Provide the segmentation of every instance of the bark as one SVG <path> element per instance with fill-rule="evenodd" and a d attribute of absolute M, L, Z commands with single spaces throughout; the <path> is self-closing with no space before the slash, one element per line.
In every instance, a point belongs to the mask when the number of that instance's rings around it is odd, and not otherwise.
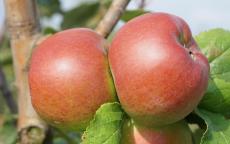
<path fill-rule="evenodd" d="M 41 120 L 39 118 L 33 108 L 31 102 L 28 83 L 27 74 L 27 66 L 28 62 L 26 61 L 29 59 L 33 45 L 40 35 L 40 29 L 38 21 L 37 10 L 35 0 L 5 0 L 6 15 L 7 26 L 10 33 L 11 40 L 10 38 L 13 60 L 14 68 L 16 80 L 16 86 L 18 94 L 18 103 L 19 109 L 18 124 L 19 138 L 18 143 L 27 144 L 29 142 L 33 142 L 37 144 L 41 143 L 45 138 L 45 134 L 47 127 L 45 123 Z M 35 138 L 30 134 L 37 133 L 37 137 Z"/>
<path fill-rule="evenodd" d="M 113 0 L 113 1 L 109 9 L 102 20 L 100 22 L 96 28 L 95 31 L 104 37 L 107 38 L 109 34 L 110 34 L 114 27 L 116 25 L 124 11 L 130 0 Z"/>

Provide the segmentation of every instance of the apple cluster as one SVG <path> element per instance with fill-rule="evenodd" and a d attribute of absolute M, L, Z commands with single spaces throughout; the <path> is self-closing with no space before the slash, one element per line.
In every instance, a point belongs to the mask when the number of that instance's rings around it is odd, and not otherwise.
<path fill-rule="evenodd" d="M 193 38 L 189 27 L 185 21 L 179 17 L 170 14 L 157 12 L 155 13 L 148 13 L 137 17 L 131 20 L 122 27 L 115 35 L 110 45 L 108 45 L 105 39 L 92 30 L 85 28 L 79 28 L 71 29 L 56 33 L 45 40 L 36 48 L 33 51 L 30 63 L 29 72 L 29 83 L 33 107 L 42 118 L 50 124 L 62 129 L 73 130 L 84 130 L 92 119 L 97 109 L 104 103 L 119 101 L 124 110 L 130 118 L 125 121 L 123 128 L 122 144 L 192 144 L 191 134 L 187 125 L 183 120 L 186 116 L 194 110 L 202 98 L 207 87 L 209 72 L 209 64 L 207 59 L 200 51 L 198 46 Z"/>

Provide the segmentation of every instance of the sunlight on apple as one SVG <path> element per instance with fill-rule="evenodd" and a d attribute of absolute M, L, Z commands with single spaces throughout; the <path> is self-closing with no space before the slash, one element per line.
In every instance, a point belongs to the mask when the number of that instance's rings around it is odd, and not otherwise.
<path fill-rule="evenodd" d="M 143 62 L 143 64 L 149 67 L 154 67 L 160 64 L 161 62 L 161 60 L 165 59 L 167 55 L 167 53 L 165 53 L 163 49 L 154 49 L 151 47 L 157 47 L 157 45 L 155 46 L 152 44 L 145 43 L 144 45 L 142 44 L 141 48 L 138 49 L 135 55 L 136 59 L 137 57 L 137 61 L 139 60 Z M 137 47 L 139 47 L 138 44 Z"/>
<path fill-rule="evenodd" d="M 79 70 L 79 64 L 76 68 L 76 64 L 74 64 L 73 65 L 73 60 L 69 59 L 60 59 L 55 62 L 56 68 L 54 69 L 56 69 L 58 73 L 63 73 L 64 75 L 66 74 L 67 76 L 69 72 L 72 72 L 73 66 L 74 65 L 74 71 L 77 72 L 75 71 Z"/>

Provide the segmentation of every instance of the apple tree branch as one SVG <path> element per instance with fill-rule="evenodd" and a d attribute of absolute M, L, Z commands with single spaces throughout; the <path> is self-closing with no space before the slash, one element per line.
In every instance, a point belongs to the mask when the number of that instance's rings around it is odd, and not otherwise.
<path fill-rule="evenodd" d="M 30 95 L 27 76 L 27 61 L 30 56 L 31 52 L 34 42 L 40 35 L 40 28 L 38 20 L 37 9 L 35 0 L 5 0 L 6 18 L 8 31 L 10 32 L 10 40 L 13 59 L 14 71 L 16 79 L 16 89 L 17 87 L 19 113 L 18 120 L 18 126 L 19 136 L 18 143 L 21 144 L 27 143 L 28 140 L 32 143 L 38 143 L 44 140 L 46 135 L 47 127 L 45 123 L 40 119 L 34 110 L 31 103 Z M 34 138 L 29 134 L 37 132 L 39 139 Z"/>
<path fill-rule="evenodd" d="M 104 37 L 107 38 L 110 33 L 119 20 L 126 7 L 130 1 L 131 0 L 113 0 L 111 5 L 107 12 L 96 28 L 95 31 Z"/>

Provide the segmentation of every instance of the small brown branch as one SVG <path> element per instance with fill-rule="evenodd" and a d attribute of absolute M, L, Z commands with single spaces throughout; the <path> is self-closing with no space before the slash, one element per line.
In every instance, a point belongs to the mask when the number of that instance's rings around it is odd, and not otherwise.
<path fill-rule="evenodd" d="M 28 63 L 27 61 L 31 54 L 31 50 L 36 40 L 40 35 L 40 28 L 38 20 L 37 11 L 35 0 L 5 0 L 5 5 L 7 17 L 6 16 L 7 25 L 11 38 L 10 40 L 13 59 L 14 68 L 16 80 L 16 85 L 18 92 L 18 104 L 19 108 L 18 125 L 19 137 L 24 136 L 19 139 L 18 143 L 23 144 L 27 144 L 27 141 L 32 141 L 37 138 L 30 135 L 31 130 L 37 132 L 41 133 L 38 141 L 44 141 L 45 136 L 47 131 L 47 127 L 45 123 L 40 119 L 34 110 L 31 103 L 29 88 L 28 81 L 28 76 L 27 78 L 28 73 L 26 68 Z"/>
<path fill-rule="evenodd" d="M 4 98 L 6 101 L 7 106 L 8 106 L 10 111 L 12 114 L 16 114 L 17 112 L 17 106 L 14 99 L 12 94 L 9 88 L 8 87 L 7 82 L 5 76 L 5 75 L 2 70 L 1 65 L 0 67 L 0 89 Z"/>
<path fill-rule="evenodd" d="M 113 0 L 113 1 L 108 11 L 105 15 L 103 19 L 100 22 L 96 29 L 95 29 L 97 33 L 98 33 L 104 37 L 107 38 L 109 34 L 110 34 L 114 27 L 116 25 L 125 9 L 128 4 L 130 0 Z"/>
<path fill-rule="evenodd" d="M 4 24 L 5 24 L 4 22 L 2 27 L 0 27 L 0 45 L 3 39 L 4 33 Z"/>
<path fill-rule="evenodd" d="M 144 9 L 144 8 L 146 5 L 146 0 L 141 0 L 139 5 L 138 8 L 140 9 Z"/>

